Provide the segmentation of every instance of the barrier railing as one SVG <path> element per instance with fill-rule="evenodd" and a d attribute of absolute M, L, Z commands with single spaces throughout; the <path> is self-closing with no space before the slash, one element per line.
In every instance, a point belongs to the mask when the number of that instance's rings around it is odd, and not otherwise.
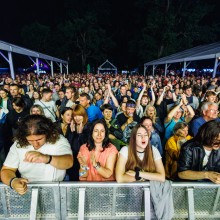
<path fill-rule="evenodd" d="M 149 184 L 148 182 L 121 184 L 115 182 L 101 183 L 67 182 L 60 182 L 56 183 L 33 183 L 28 185 L 29 189 L 25 195 L 21 196 L 7 186 L 0 184 L 0 219 L 52 219 L 83 219 L 143 219 L 147 220 L 152 218 Z M 173 188 L 173 197 L 175 214 L 173 219 L 220 219 L 220 186 L 212 183 L 196 182 L 179 182 L 172 184 Z"/>

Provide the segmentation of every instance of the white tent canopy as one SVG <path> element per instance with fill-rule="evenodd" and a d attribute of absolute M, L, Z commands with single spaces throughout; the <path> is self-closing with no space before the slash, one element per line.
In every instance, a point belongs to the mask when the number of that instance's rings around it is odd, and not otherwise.
<path fill-rule="evenodd" d="M 14 71 L 12 55 L 12 53 L 15 53 L 28 56 L 32 61 L 32 62 L 36 64 L 37 68 L 37 72 L 39 75 L 39 59 L 43 59 L 44 60 L 50 65 L 51 69 L 51 72 L 52 76 L 54 72 L 53 69 L 53 62 L 57 63 L 58 64 L 60 68 L 60 72 L 62 73 L 62 66 L 63 64 L 66 69 L 68 74 L 68 62 L 51 56 L 47 55 L 28 49 L 12 44 L 2 41 L 0 41 L 0 55 L 8 62 L 10 66 L 10 70 L 11 76 L 13 79 L 15 78 Z M 1 51 L 1 50 L 9 52 L 8 53 L 8 57 L 5 56 Z M 36 60 L 35 62 L 33 58 L 37 59 Z"/>
<path fill-rule="evenodd" d="M 215 77 L 217 68 L 219 64 L 220 50 L 220 42 L 216 42 L 211 44 L 200 46 L 195 47 L 178 53 L 155 60 L 148 62 L 144 64 L 144 74 L 146 74 L 146 71 L 149 66 L 153 66 L 153 74 L 154 76 L 154 71 L 158 65 L 164 64 L 165 66 L 165 76 L 168 68 L 169 68 L 170 64 L 174 63 L 183 62 L 183 75 L 184 77 L 187 66 L 191 63 L 189 62 L 197 60 L 213 59 L 215 60 L 214 65 L 213 77 Z"/>
<path fill-rule="evenodd" d="M 103 63 L 103 64 L 98 67 L 98 73 L 100 73 L 100 71 L 107 71 L 105 72 L 111 71 L 115 71 L 113 72 L 117 73 L 117 67 L 115 67 L 112 63 L 107 60 Z"/>

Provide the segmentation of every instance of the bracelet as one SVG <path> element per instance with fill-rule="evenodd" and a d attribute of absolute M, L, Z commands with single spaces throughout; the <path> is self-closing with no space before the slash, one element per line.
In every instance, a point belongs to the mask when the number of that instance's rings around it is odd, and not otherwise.
<path fill-rule="evenodd" d="M 16 177 L 14 177 L 10 180 L 9 185 L 11 189 L 13 189 L 12 184 L 12 183 L 15 179 L 19 179 Z"/>
<path fill-rule="evenodd" d="M 49 159 L 47 163 L 45 164 L 50 164 L 52 160 L 52 156 L 51 155 L 47 155 L 49 156 Z"/>
<path fill-rule="evenodd" d="M 79 172 L 79 177 L 80 177 L 87 173 L 87 171 L 82 171 L 84 172 Z"/>
<path fill-rule="evenodd" d="M 96 169 L 96 170 L 100 168 L 101 166 L 99 162 L 97 162 L 96 166 L 93 167 Z"/>
<path fill-rule="evenodd" d="M 89 170 L 89 167 L 87 166 L 81 165 L 81 169 L 83 170 L 87 170 L 85 171 Z"/>

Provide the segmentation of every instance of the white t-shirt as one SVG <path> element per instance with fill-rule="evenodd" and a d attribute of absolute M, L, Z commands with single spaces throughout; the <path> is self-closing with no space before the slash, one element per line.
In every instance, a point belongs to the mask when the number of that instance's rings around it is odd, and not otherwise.
<path fill-rule="evenodd" d="M 67 139 L 60 135 L 60 137 L 58 141 L 54 144 L 48 143 L 46 143 L 41 147 L 37 150 L 34 149 L 32 145 L 28 145 L 27 147 L 23 148 L 19 148 L 17 147 L 18 143 L 16 142 L 12 145 L 6 159 L 3 165 L 12 168 L 17 168 L 23 178 L 28 178 L 29 182 L 38 181 L 61 181 L 63 180 L 65 176 L 66 170 L 61 170 L 56 168 L 49 164 L 24 162 L 24 160 L 26 152 L 30 151 L 37 151 L 43 154 L 52 155 L 72 155 L 72 151 L 69 143 Z"/>
<path fill-rule="evenodd" d="M 207 165 L 209 157 L 212 151 L 209 151 L 205 149 L 205 156 L 203 160 L 203 167 Z"/>
<path fill-rule="evenodd" d="M 154 161 L 161 159 L 161 156 L 157 148 L 153 146 L 152 145 L 152 149 Z M 128 146 L 124 146 L 120 151 L 120 153 L 124 158 L 128 159 Z M 137 154 L 140 160 L 143 160 L 144 154 L 145 153 L 138 153 L 137 151 Z"/>
<path fill-rule="evenodd" d="M 39 101 L 40 100 L 36 100 L 34 104 L 38 104 L 39 105 L 43 108 L 45 116 L 48 118 L 49 118 L 53 121 L 51 122 L 55 122 L 56 120 L 56 116 L 55 118 L 57 109 L 55 102 L 51 100 L 52 101 L 46 102 L 45 102 L 41 100 Z"/>
<path fill-rule="evenodd" d="M 74 104 L 75 103 L 70 100 L 68 100 L 67 104 L 66 102 L 66 107 L 72 107 Z"/>
<path fill-rule="evenodd" d="M 3 100 L 2 105 L 3 109 L 7 110 L 7 114 L 8 112 L 7 106 L 8 108 L 7 104 L 7 100 Z"/>

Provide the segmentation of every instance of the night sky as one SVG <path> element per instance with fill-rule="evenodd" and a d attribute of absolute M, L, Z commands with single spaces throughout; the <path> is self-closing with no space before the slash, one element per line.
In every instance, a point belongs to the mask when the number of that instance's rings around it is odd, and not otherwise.
<path fill-rule="evenodd" d="M 66 13 L 64 4 L 62 0 L 44 0 L 32 1 L 22 0 L 20 1 L 12 0 L 1 1 L 0 18 L 0 25 L 1 29 L 0 34 L 0 40 L 1 40 L 18 45 L 22 45 L 21 30 L 24 25 L 29 25 L 34 22 L 38 22 L 41 24 L 47 25 L 53 28 L 62 20 Z M 122 65 L 122 67 L 126 67 L 132 60 L 128 58 L 127 54 L 128 48 L 127 43 L 125 39 L 134 29 L 137 30 L 134 26 L 135 22 L 132 21 L 133 17 L 132 16 L 133 10 L 132 5 L 132 1 L 130 0 L 125 1 L 125 0 L 118 1 L 114 0 L 115 1 L 108 1 L 111 9 L 111 14 L 110 18 L 112 23 L 112 28 L 116 28 L 118 31 L 118 38 L 116 38 L 116 44 L 115 55 L 113 54 L 111 58 L 115 63 L 120 62 Z M 216 0 L 209 0 L 209 2 L 215 5 L 215 7 L 210 15 L 206 17 L 207 23 L 208 24 L 214 20 L 219 20 L 219 15 L 220 1 Z M 123 33 L 127 33 L 127 36 L 123 36 L 120 32 L 123 28 Z M 116 56 L 118 52 L 120 55 Z"/>
<path fill-rule="evenodd" d="M 7 42 L 12 43 L 19 44 L 21 41 L 20 35 L 21 29 L 24 25 L 28 25 L 36 21 L 43 24 L 51 26 L 56 25 L 59 20 L 59 15 L 65 13 L 64 8 L 62 1 L 58 0 L 45 0 L 31 1 L 23 0 L 19 1 L 13 0 L 9 0 L 1 2 L 0 17 L 0 24 L 1 30 L 0 35 L 0 39 Z"/>

